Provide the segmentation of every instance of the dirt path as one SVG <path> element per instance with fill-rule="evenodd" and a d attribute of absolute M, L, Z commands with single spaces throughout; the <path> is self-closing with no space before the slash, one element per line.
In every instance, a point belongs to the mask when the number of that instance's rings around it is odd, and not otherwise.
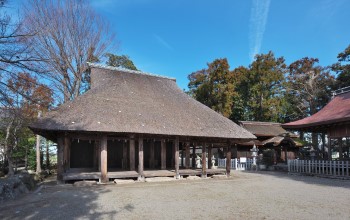
<path fill-rule="evenodd" d="M 153 183 L 138 183 L 127 185 L 109 185 L 86 187 L 75 187 L 71 185 L 46 185 L 40 192 L 29 194 L 18 200 L 0 204 L 0 219 L 144 219 L 350 219 L 350 181 L 298 176 L 291 176 L 286 174 L 272 172 L 252 173 L 234 172 L 235 176 L 231 179 L 221 180 L 210 179 L 193 181 L 183 180 L 173 182 Z"/>

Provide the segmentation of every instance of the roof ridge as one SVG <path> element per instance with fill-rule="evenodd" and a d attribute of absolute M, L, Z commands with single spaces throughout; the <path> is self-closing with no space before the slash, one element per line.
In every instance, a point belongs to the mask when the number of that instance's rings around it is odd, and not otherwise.
<path fill-rule="evenodd" d="M 150 76 L 161 78 L 168 79 L 175 81 L 176 81 L 176 78 L 169 77 L 156 74 L 144 72 L 136 70 L 132 70 L 124 68 L 110 66 L 96 63 L 88 62 L 87 63 L 89 67 L 93 67 L 102 69 L 113 70 L 130 73 L 135 74 Z"/>
<path fill-rule="evenodd" d="M 258 125 L 256 124 L 263 125 L 281 125 L 281 123 L 275 122 L 269 122 L 253 121 L 239 121 L 240 123 L 245 124 L 253 124 Z"/>

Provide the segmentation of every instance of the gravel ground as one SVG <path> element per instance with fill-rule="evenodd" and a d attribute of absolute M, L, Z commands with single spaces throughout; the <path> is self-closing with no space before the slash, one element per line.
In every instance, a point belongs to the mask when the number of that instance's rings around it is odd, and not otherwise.
<path fill-rule="evenodd" d="M 30 193 L 19 199 L 0 204 L 0 219 L 126 219 L 288 219 L 350 219 L 350 180 L 339 180 L 302 176 L 294 176 L 283 173 L 269 172 L 252 173 L 246 172 L 233 172 L 233 177 L 229 179 L 183 180 L 168 182 L 139 183 L 124 185 L 101 185 L 86 187 L 75 187 L 69 184 L 63 185 L 46 184 L 39 192 Z"/>

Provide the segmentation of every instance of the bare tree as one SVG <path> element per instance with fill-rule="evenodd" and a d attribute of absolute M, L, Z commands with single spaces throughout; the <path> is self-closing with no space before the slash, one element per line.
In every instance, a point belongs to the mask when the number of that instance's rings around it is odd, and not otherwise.
<path fill-rule="evenodd" d="M 52 85 L 61 98 L 63 94 L 63 102 L 71 100 L 77 97 L 83 89 L 84 79 L 88 73 L 88 67 L 87 62 L 94 62 L 105 53 L 107 49 L 111 47 L 114 36 L 109 33 L 108 26 L 93 10 L 85 0 L 31 0 L 24 5 L 24 13 L 25 25 L 22 25 L 24 32 L 37 33 L 34 37 L 30 38 L 30 44 L 34 47 L 35 56 L 39 56 L 44 61 L 42 67 L 45 73 L 41 75 L 51 81 Z"/>

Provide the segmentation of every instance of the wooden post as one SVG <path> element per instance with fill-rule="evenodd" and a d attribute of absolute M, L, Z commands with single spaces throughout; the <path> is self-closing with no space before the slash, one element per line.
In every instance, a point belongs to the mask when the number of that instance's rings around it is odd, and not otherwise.
<path fill-rule="evenodd" d="M 285 164 L 287 164 L 288 158 L 288 154 L 287 147 L 285 147 Z"/>
<path fill-rule="evenodd" d="M 193 148 L 192 159 L 192 168 L 195 169 L 196 169 L 196 144 L 193 144 Z"/>
<path fill-rule="evenodd" d="M 135 142 L 134 135 L 132 135 L 131 134 L 129 143 L 130 147 L 129 145 L 130 149 L 129 153 L 130 161 L 129 159 L 130 163 L 130 171 L 135 171 Z"/>
<path fill-rule="evenodd" d="M 155 155 L 154 150 L 154 142 L 155 141 L 151 140 L 150 145 L 150 155 L 149 164 L 150 168 L 154 169 L 155 167 L 155 159 L 154 155 L 155 157 L 154 153 Z"/>
<path fill-rule="evenodd" d="M 143 138 L 141 137 L 139 137 L 138 142 L 139 157 L 138 172 L 138 181 L 143 181 L 144 179 L 144 161 L 143 144 Z"/>
<path fill-rule="evenodd" d="M 64 168 L 64 172 L 70 168 L 70 160 L 69 156 L 70 146 L 70 138 L 66 136 L 64 138 L 64 153 L 63 160 Z"/>
<path fill-rule="evenodd" d="M 127 162 L 128 162 L 127 157 L 127 144 L 124 140 L 123 142 L 123 161 L 122 168 L 125 170 L 127 170 L 127 165 L 128 167 Z"/>
<path fill-rule="evenodd" d="M 174 144 L 175 152 L 174 158 L 175 162 L 175 167 L 176 179 L 180 179 L 179 170 L 179 137 L 176 137 L 175 140 Z"/>
<path fill-rule="evenodd" d="M 185 159 L 185 168 L 188 169 L 190 168 L 190 146 L 188 142 L 186 142 L 185 145 L 186 158 Z"/>
<path fill-rule="evenodd" d="M 231 163 L 231 147 L 230 145 L 232 144 L 228 143 L 228 145 L 226 155 L 226 173 L 227 177 L 230 177 Z"/>
<path fill-rule="evenodd" d="M 331 139 L 328 135 L 328 158 L 331 162 L 332 159 L 331 146 Z"/>
<path fill-rule="evenodd" d="M 60 184 L 64 183 L 63 178 L 63 174 L 64 170 L 63 165 L 63 157 L 64 151 L 63 153 L 64 143 L 64 139 L 61 137 L 60 136 L 57 140 L 57 183 Z"/>
<path fill-rule="evenodd" d="M 161 142 L 161 170 L 165 170 L 166 168 L 166 144 L 165 139 L 162 139 Z"/>
<path fill-rule="evenodd" d="M 212 157 L 212 146 L 210 146 L 212 145 L 208 146 L 208 169 L 212 169 L 212 165 L 211 161 Z"/>
<path fill-rule="evenodd" d="M 206 143 L 202 143 L 202 173 L 201 177 L 204 178 L 208 177 L 207 176 L 206 165 Z"/>
<path fill-rule="evenodd" d="M 104 183 L 108 182 L 107 171 L 107 135 L 103 135 L 101 139 L 100 145 L 101 151 L 101 178 L 100 182 Z"/>
<path fill-rule="evenodd" d="M 342 160 L 343 158 L 343 153 L 342 142 L 342 138 L 338 138 L 338 143 L 339 147 L 338 145 L 339 149 L 339 159 Z"/>

